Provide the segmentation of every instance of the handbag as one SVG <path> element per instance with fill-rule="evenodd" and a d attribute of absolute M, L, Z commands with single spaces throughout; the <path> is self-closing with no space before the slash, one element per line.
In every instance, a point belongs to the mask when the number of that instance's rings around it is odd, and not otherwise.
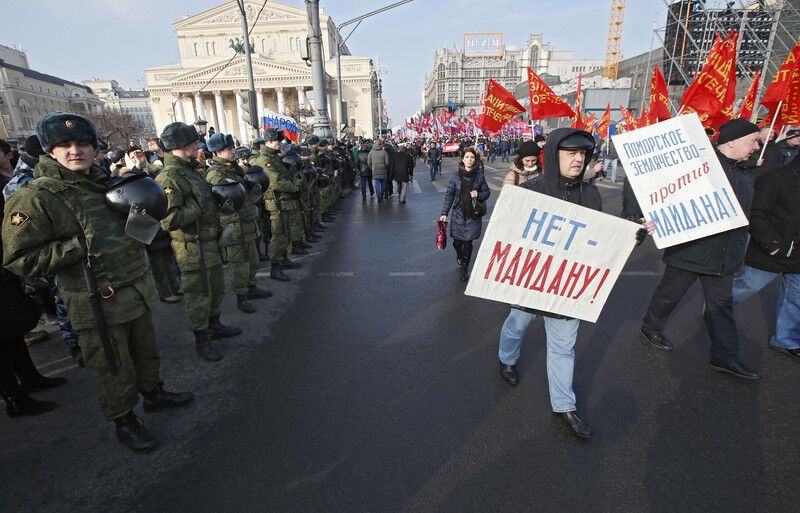
<path fill-rule="evenodd" d="M 442 250 L 446 249 L 447 245 L 447 238 L 446 233 L 447 221 L 437 220 L 438 230 L 436 236 L 436 245 L 437 249 Z"/>
<path fill-rule="evenodd" d="M 472 198 L 472 217 L 477 219 L 483 217 L 487 212 L 487 205 L 486 201 L 481 201 L 476 198 Z"/>

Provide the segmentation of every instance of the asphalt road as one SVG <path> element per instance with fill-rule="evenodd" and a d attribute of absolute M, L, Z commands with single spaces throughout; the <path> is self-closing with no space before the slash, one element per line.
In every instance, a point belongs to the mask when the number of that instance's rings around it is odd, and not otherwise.
<path fill-rule="evenodd" d="M 760 382 L 742 382 L 708 370 L 708 342 L 700 316 L 701 294 L 696 284 L 675 314 L 666 332 L 677 348 L 671 353 L 654 352 L 638 342 L 637 329 L 662 267 L 659 253 L 649 241 L 634 251 L 597 324 L 583 323 L 578 335 L 575 383 L 579 410 L 595 433 L 588 443 L 572 437 L 550 412 L 541 320 L 529 328 L 519 364 L 521 385 L 511 389 L 497 375 L 497 336 L 508 306 L 464 296 L 452 248 L 435 250 L 435 225 L 449 172 L 454 170 L 455 159 L 445 159 L 445 175 L 431 184 L 421 161 L 406 204 L 362 202 L 358 193 L 343 201 L 343 210 L 290 284 L 272 282 L 264 269 L 261 280 L 276 296 L 258 303 L 258 314 L 239 314 L 230 295 L 223 306 L 223 320 L 244 327 L 245 335 L 224 341 L 225 360 L 216 364 L 198 361 L 185 324 L 182 305 L 162 305 L 154 312 L 167 388 L 194 390 L 198 399 L 183 410 L 142 415 L 163 446 L 150 455 L 133 455 L 117 445 L 112 428 L 99 413 L 90 373 L 73 367 L 58 336 L 31 349 L 43 371 L 67 376 L 68 385 L 36 396 L 59 401 L 59 409 L 37 418 L 9 419 L 0 414 L 0 510 L 9 512 L 114 511 L 166 511 L 372 512 L 376 513 L 534 511 L 661 512 L 795 512 L 800 501 L 800 455 L 799 364 L 766 349 L 774 318 L 775 285 L 737 308 L 743 360 L 764 374 Z M 600 184 L 606 212 L 620 214 L 619 185 Z M 506 166 L 498 161 L 486 171 L 495 200 Z"/>

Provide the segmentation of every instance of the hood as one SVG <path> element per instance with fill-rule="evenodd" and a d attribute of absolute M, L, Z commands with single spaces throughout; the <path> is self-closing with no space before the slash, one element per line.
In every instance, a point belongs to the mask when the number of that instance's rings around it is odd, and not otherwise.
<path fill-rule="evenodd" d="M 547 181 L 561 186 L 568 187 L 575 183 L 582 183 L 586 169 L 590 163 L 593 150 L 586 150 L 586 157 L 583 169 L 578 177 L 574 179 L 568 179 L 560 176 L 559 168 L 558 147 L 562 140 L 573 134 L 581 132 L 592 138 L 590 133 L 572 128 L 559 128 L 550 133 L 547 137 L 546 143 L 543 149 L 544 157 L 544 176 Z"/>

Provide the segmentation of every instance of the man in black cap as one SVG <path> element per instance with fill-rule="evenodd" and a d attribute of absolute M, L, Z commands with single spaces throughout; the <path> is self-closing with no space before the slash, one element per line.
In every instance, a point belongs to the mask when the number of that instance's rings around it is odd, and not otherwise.
<path fill-rule="evenodd" d="M 521 344 L 527 328 L 537 315 L 543 315 L 547 341 L 547 368 L 551 405 L 554 413 L 565 422 L 577 437 L 587 439 L 591 437 L 590 427 L 576 415 L 576 398 L 572 387 L 575 355 L 574 349 L 580 321 L 551 313 L 528 309 L 513 305 L 501 329 L 498 354 L 501 378 L 511 385 L 517 385 L 519 380 L 516 370 L 516 363 L 519 357 Z M 521 184 L 521 187 L 595 210 L 602 211 L 600 192 L 594 185 L 582 180 L 594 149 L 595 141 L 591 134 L 571 128 L 561 128 L 553 131 L 544 152 L 546 164 L 544 173 Z M 654 226 L 650 221 L 637 234 L 637 240 L 641 243 L 647 232 L 652 233 Z"/>
<path fill-rule="evenodd" d="M 787 130 L 785 138 L 777 143 L 777 147 L 781 155 L 781 165 L 787 165 L 797 159 L 798 155 L 800 155 L 800 129 Z"/>
<path fill-rule="evenodd" d="M 709 362 L 712 370 L 730 374 L 739 378 L 754 380 L 760 377 L 739 360 L 739 340 L 733 315 L 732 286 L 734 275 L 741 267 L 744 259 L 747 240 L 747 227 L 742 227 L 666 248 L 663 257 L 666 269 L 661 281 L 655 290 L 641 327 L 640 340 L 658 350 L 671 351 L 674 346 L 662 333 L 668 319 L 693 283 L 699 279 L 703 290 L 707 311 L 707 328 L 711 343 Z M 752 197 L 752 186 L 748 177 L 737 164 L 748 159 L 754 152 L 759 150 L 759 130 L 753 123 L 739 118 L 728 122 L 720 127 L 716 153 L 744 213 L 749 217 Z"/>

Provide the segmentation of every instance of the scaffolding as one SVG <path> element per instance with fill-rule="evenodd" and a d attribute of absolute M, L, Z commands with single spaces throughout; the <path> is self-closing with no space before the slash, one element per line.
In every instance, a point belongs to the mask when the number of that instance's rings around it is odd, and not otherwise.
<path fill-rule="evenodd" d="M 612 80 L 616 80 L 618 76 L 619 63 L 621 58 L 621 43 L 623 35 L 625 8 L 626 0 L 612 0 L 607 41 L 604 72 L 604 76 Z"/>
<path fill-rule="evenodd" d="M 654 28 L 654 35 L 663 47 L 665 79 L 672 89 L 682 89 L 691 83 L 702 67 L 718 32 L 723 38 L 732 31 L 738 31 L 737 77 L 751 79 L 759 69 L 763 69 L 761 77 L 762 85 L 772 79 L 788 54 L 795 45 L 800 34 L 800 10 L 787 0 L 728 1 L 724 0 L 659 0 L 666 9 L 665 25 Z M 745 89 L 750 81 L 742 80 L 738 84 Z"/>

